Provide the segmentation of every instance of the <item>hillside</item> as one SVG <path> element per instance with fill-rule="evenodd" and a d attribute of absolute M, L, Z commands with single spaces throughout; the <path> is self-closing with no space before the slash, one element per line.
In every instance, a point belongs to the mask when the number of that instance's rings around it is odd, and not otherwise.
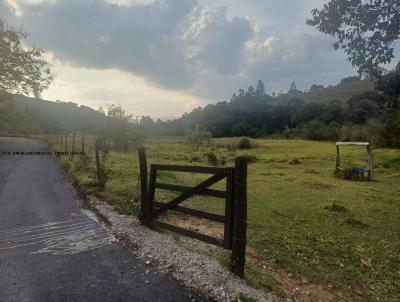
<path fill-rule="evenodd" d="M 208 105 L 202 109 L 198 108 L 180 118 L 171 121 L 145 125 L 143 122 L 142 130 L 149 134 L 184 135 L 188 129 L 199 126 L 212 132 L 214 136 L 262 136 L 280 133 L 287 127 L 294 128 L 314 120 L 321 121 L 324 125 L 334 121 L 342 124 L 344 116 L 351 117 L 353 113 L 348 111 L 344 112 L 344 108 L 338 108 L 338 104 L 331 106 L 330 101 L 340 101 L 346 108 L 346 102 L 355 95 L 374 90 L 373 83 L 367 80 L 351 82 L 304 93 L 298 90 L 273 98 L 263 92 L 259 94 L 259 86 L 255 89 L 250 87 L 248 91 L 240 90 L 238 95 L 233 97 L 231 101 Z M 0 111 L 0 132 L 7 134 L 51 133 L 78 130 L 90 130 L 101 127 L 103 114 L 89 107 L 71 102 L 49 101 L 18 95 L 12 95 L 13 102 L 8 105 L 12 109 L 6 114 Z M 0 106 L 4 106 L 7 102 L 1 102 Z"/>
<path fill-rule="evenodd" d="M 4 134 L 15 134 L 48 133 L 77 130 L 77 131 L 85 129 L 88 130 L 96 127 L 104 118 L 103 114 L 89 107 L 81 105 L 71 102 L 49 101 L 18 95 L 2 95 L 0 98 L 0 105 L 4 110 L 0 110 L 0 131 Z"/>
<path fill-rule="evenodd" d="M 240 89 L 234 94 L 229 102 L 220 102 L 216 104 L 210 104 L 203 108 L 198 108 L 176 120 L 169 122 L 165 125 L 158 125 L 157 132 L 169 135 L 186 135 L 190 129 L 199 129 L 209 132 L 215 137 L 248 136 L 252 137 L 283 136 L 287 138 L 294 137 L 316 140 L 365 140 L 374 142 L 381 145 L 397 145 L 387 121 L 392 111 L 388 108 L 391 100 L 375 89 L 373 82 L 366 80 L 361 81 L 354 77 L 348 77 L 341 80 L 341 84 L 324 88 L 319 85 L 313 85 L 310 92 L 304 92 L 297 89 L 295 83 L 292 83 L 288 92 L 274 97 L 265 93 L 265 87 L 262 81 L 258 81 L 256 87 L 250 86 L 247 91 Z"/>
<path fill-rule="evenodd" d="M 373 81 L 368 80 L 361 80 L 352 82 L 324 88 L 317 91 L 311 91 L 304 94 L 299 98 L 307 102 L 317 102 L 326 103 L 333 100 L 337 100 L 345 102 L 353 96 L 368 91 L 373 91 L 375 90 Z"/>

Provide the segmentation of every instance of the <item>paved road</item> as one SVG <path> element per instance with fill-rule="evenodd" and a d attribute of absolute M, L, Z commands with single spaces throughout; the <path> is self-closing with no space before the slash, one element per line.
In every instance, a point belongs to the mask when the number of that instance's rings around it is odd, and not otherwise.
<path fill-rule="evenodd" d="M 26 151 L 48 151 L 44 144 L 34 140 L 19 138 L 0 138 L 0 301 L 114 301 L 191 301 L 190 295 L 177 281 L 160 274 L 145 274 L 146 266 L 138 261 L 131 253 L 112 238 L 101 226 L 82 211 L 64 181 L 63 176 L 54 158 L 50 156 L 7 155 L 3 152 Z"/>

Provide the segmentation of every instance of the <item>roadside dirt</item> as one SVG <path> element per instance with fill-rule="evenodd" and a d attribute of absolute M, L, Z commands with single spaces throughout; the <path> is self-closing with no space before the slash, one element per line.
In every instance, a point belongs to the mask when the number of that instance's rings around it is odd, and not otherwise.
<path fill-rule="evenodd" d="M 262 273 L 271 277 L 279 284 L 281 288 L 286 294 L 294 299 L 294 301 L 311 302 L 320 302 L 352 301 L 347 298 L 340 292 L 335 290 L 332 285 L 328 284 L 311 282 L 308 278 L 297 274 L 294 274 L 280 267 L 272 262 L 260 260 L 260 257 L 255 249 L 251 247 L 247 247 L 246 252 L 246 262 L 258 267 L 262 267 Z"/>

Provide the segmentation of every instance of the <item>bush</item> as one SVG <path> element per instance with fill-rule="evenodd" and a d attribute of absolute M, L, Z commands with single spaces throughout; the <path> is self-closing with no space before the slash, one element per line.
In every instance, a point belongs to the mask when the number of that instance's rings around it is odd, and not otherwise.
<path fill-rule="evenodd" d="M 186 135 L 186 144 L 188 145 L 196 151 L 198 150 L 201 145 L 209 145 L 211 142 L 211 138 L 212 136 L 210 132 L 202 131 L 200 131 L 196 129 L 196 131 L 188 131 Z"/>
<path fill-rule="evenodd" d="M 214 165 L 218 165 L 218 159 L 216 155 L 211 151 L 206 153 L 207 162 L 210 164 Z"/>
<path fill-rule="evenodd" d="M 244 137 L 242 138 L 241 138 L 238 144 L 238 149 L 242 150 L 246 149 L 250 149 L 252 148 L 252 144 L 249 138 L 245 137 Z"/>
<path fill-rule="evenodd" d="M 302 162 L 298 159 L 296 158 L 291 160 L 290 159 L 289 164 L 294 165 L 302 164 L 300 163 Z"/>
<path fill-rule="evenodd" d="M 196 155 L 192 155 L 191 159 L 190 157 L 190 162 L 201 162 L 201 158 L 197 155 L 195 154 Z"/>

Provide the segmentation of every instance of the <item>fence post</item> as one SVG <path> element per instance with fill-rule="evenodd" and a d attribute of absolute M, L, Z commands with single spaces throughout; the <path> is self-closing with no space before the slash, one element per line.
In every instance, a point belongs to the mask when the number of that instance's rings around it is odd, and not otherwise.
<path fill-rule="evenodd" d="M 227 250 L 232 248 L 232 237 L 233 217 L 232 213 L 233 213 L 234 191 L 234 169 L 232 168 L 227 168 L 226 171 L 226 188 L 225 209 L 225 213 L 224 236 L 224 246 Z"/>
<path fill-rule="evenodd" d="M 146 224 L 148 221 L 147 209 L 148 195 L 148 181 L 147 162 L 145 150 L 144 146 L 140 146 L 138 150 L 139 162 L 140 174 L 141 196 L 141 207 L 140 220 L 142 224 Z"/>
<path fill-rule="evenodd" d="M 81 132 L 81 147 L 80 162 L 80 167 L 82 168 L 84 165 L 84 147 L 85 141 L 84 134 L 85 133 Z"/>
<path fill-rule="evenodd" d="M 64 149 L 67 153 L 68 151 L 68 141 L 67 143 L 68 134 L 64 134 Z"/>
<path fill-rule="evenodd" d="M 247 214 L 247 159 L 244 157 L 238 157 L 235 161 L 234 184 L 234 198 L 233 221 L 232 253 L 232 271 L 240 277 L 244 276 L 245 255 L 246 243 Z"/>
<path fill-rule="evenodd" d="M 99 148 L 98 140 L 96 140 L 95 143 L 95 153 L 96 167 L 98 183 L 99 186 L 104 187 L 104 180 L 103 173 L 100 161 Z"/>
<path fill-rule="evenodd" d="M 74 130 L 72 137 L 72 151 L 71 149 L 72 153 L 72 155 L 75 151 L 75 138 L 76 134 Z"/>
<path fill-rule="evenodd" d="M 369 167 L 368 176 L 368 180 L 372 181 L 374 179 L 373 170 L 373 164 L 372 159 L 373 159 L 370 145 L 367 146 L 368 158 L 368 169 Z"/>
<path fill-rule="evenodd" d="M 147 204 L 146 211 L 147 219 L 147 223 L 150 224 L 153 218 L 152 219 L 153 213 L 153 205 L 155 194 L 155 185 L 156 181 L 157 171 L 154 165 L 151 165 L 150 168 L 149 182 L 149 186 L 147 198 Z"/>
<path fill-rule="evenodd" d="M 84 155 L 85 149 L 85 136 L 83 132 L 81 134 L 81 151 L 82 155 Z"/>

